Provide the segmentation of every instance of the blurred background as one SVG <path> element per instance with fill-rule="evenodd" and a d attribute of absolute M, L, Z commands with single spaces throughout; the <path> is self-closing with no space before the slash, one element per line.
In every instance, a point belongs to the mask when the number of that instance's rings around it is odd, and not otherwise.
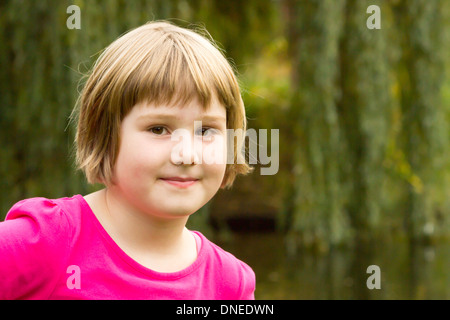
<path fill-rule="evenodd" d="M 232 189 L 222 191 L 189 220 L 189 228 L 198 230 L 251 266 L 257 275 L 256 299 L 450 299 L 450 159 L 449 155 L 450 117 L 450 1 L 426 0 L 303 0 L 220 0 L 87 0 L 60 1 L 2 0 L 0 4 L 0 214 L 1 221 L 11 206 L 21 199 L 38 196 L 53 198 L 89 193 L 101 187 L 88 185 L 81 173 L 75 170 L 72 157 L 74 128 L 67 121 L 81 88 L 80 77 L 89 70 L 101 50 L 126 31 L 150 20 L 167 19 L 183 27 L 204 26 L 236 67 L 247 112 L 249 128 L 279 129 L 279 172 L 274 175 L 260 175 L 260 163 L 250 175 L 238 177 Z M 381 271 L 381 289 L 369 290 L 366 284 L 369 265 L 378 265 Z M 80 7 L 81 29 L 67 29 L 66 22 L 71 15 L 65 11 L 72 4 Z M 381 29 L 369 29 L 366 23 L 372 14 L 365 12 L 370 5 L 379 5 Z"/>

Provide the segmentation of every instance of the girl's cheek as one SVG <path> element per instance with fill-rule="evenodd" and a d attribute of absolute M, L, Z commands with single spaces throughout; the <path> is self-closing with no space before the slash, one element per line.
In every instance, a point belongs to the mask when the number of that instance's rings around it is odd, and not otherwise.
<path fill-rule="evenodd" d="M 227 161 L 227 146 L 224 137 L 220 135 L 216 135 L 207 141 L 203 142 L 202 147 L 202 151 L 203 161 L 207 164 L 226 165 Z"/>

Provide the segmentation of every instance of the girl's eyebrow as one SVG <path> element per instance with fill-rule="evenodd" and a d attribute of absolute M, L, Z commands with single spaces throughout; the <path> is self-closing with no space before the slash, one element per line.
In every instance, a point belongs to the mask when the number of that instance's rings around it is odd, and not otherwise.
<path fill-rule="evenodd" d="M 226 117 L 221 115 L 203 115 L 200 120 L 205 121 L 226 121 Z"/>
<path fill-rule="evenodd" d="M 145 114 L 138 117 L 138 120 L 154 119 L 171 120 L 175 119 L 180 118 L 180 116 L 175 114 L 167 113 L 148 113 L 150 114 Z M 207 115 L 203 115 L 197 120 L 206 121 L 226 121 L 226 117 L 221 115 L 213 115 L 205 114 Z"/>

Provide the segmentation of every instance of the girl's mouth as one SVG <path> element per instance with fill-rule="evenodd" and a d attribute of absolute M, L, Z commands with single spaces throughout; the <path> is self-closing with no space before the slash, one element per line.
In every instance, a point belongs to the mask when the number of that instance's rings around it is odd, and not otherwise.
<path fill-rule="evenodd" d="M 169 177 L 165 178 L 159 178 L 163 181 L 173 186 L 180 188 L 187 188 L 195 184 L 199 179 L 194 178 L 190 177 Z"/>

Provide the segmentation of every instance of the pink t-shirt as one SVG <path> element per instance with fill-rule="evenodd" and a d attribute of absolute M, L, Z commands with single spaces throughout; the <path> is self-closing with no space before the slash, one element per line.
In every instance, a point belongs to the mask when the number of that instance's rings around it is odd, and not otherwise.
<path fill-rule="evenodd" d="M 52 199 L 38 198 L 27 199 L 19 202 L 10 209 L 4 222 L 0 222 L 0 299 L 190 299 L 218 299 L 222 300 L 237 299 L 254 299 L 255 275 L 250 267 L 208 240 L 201 233 L 193 231 L 198 243 L 198 257 L 190 266 L 178 272 L 164 273 L 154 271 L 143 266 L 128 256 L 113 240 L 99 222 L 87 203 L 80 194 L 69 198 Z"/>

